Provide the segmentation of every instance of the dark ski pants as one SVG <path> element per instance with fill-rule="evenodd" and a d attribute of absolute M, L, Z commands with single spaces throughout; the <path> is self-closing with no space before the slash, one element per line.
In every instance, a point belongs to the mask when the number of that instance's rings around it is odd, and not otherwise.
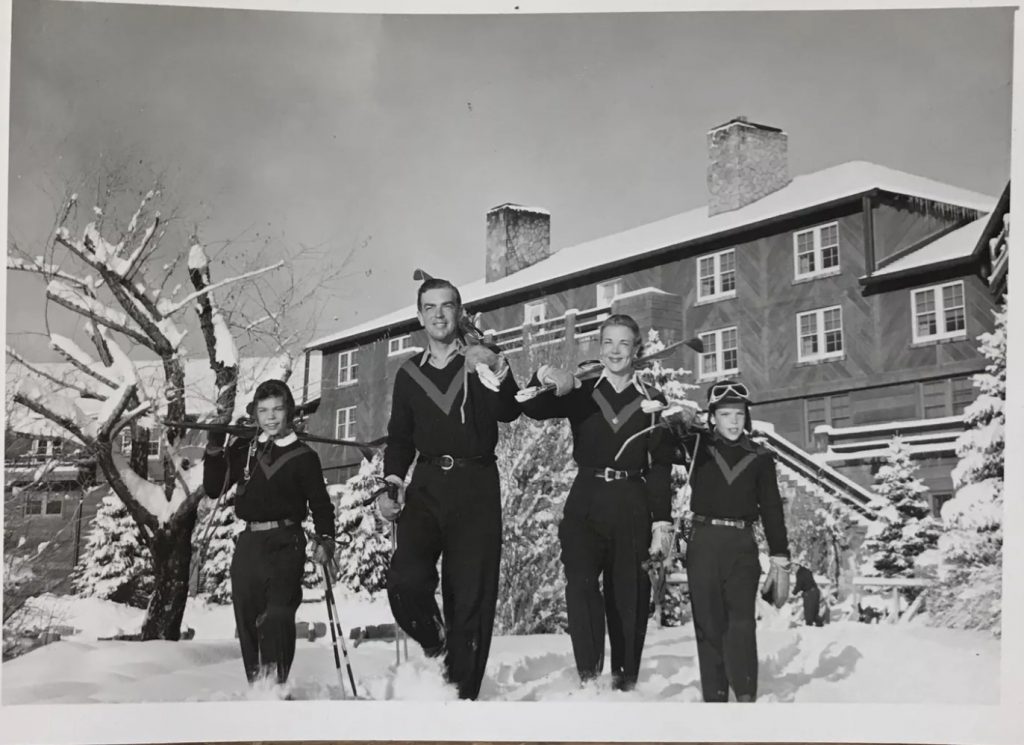
<path fill-rule="evenodd" d="M 578 673 L 584 682 L 600 675 L 603 670 L 606 620 L 611 653 L 611 669 L 614 688 L 630 691 L 637 682 L 649 615 L 650 577 L 641 564 L 648 556 L 651 532 L 644 482 L 640 480 L 608 482 L 581 473 L 574 483 L 567 500 L 563 519 L 559 527 L 562 561 L 565 569 L 568 624 Z"/>
<path fill-rule="evenodd" d="M 752 700 L 756 697 L 758 665 L 756 638 L 755 601 L 761 572 L 755 539 L 751 530 L 724 526 L 713 526 L 697 523 L 687 548 L 687 576 L 696 637 L 703 698 L 709 702 L 727 702 L 730 685 L 738 700 Z"/>
<path fill-rule="evenodd" d="M 405 506 L 398 520 L 398 545 L 388 572 L 388 595 L 393 615 L 402 629 L 421 645 L 428 656 L 445 655 L 447 680 L 457 686 L 460 698 L 475 699 L 479 693 L 490 648 L 497 600 L 502 535 L 500 487 L 496 465 L 464 465 L 444 472 L 439 466 L 418 464 L 407 490 Z M 440 556 L 443 617 L 434 596 L 438 583 L 437 563 Z"/>
<path fill-rule="evenodd" d="M 809 626 L 822 626 L 823 624 L 820 614 L 820 606 L 821 594 L 819 588 L 813 588 L 804 592 L 802 600 L 805 624 Z"/>
<path fill-rule="evenodd" d="M 250 682 L 265 676 L 275 676 L 278 683 L 286 682 L 294 657 L 296 641 L 294 617 L 302 597 L 301 583 L 304 569 L 306 540 L 301 526 L 291 526 L 256 532 L 245 531 L 239 535 L 231 564 L 232 598 L 239 641 L 246 675 Z"/>

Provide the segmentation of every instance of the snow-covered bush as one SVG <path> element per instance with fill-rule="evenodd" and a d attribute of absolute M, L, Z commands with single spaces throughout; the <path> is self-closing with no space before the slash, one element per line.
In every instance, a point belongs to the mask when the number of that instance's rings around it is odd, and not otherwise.
<path fill-rule="evenodd" d="M 371 462 L 362 461 L 359 472 L 339 487 L 331 487 L 332 496 L 337 496 L 337 514 L 336 518 L 339 568 L 340 567 L 339 583 L 353 593 L 372 596 L 386 589 L 386 581 L 391 552 L 390 525 L 380 517 L 373 503 L 366 504 L 369 497 L 380 485 L 378 479 L 383 473 L 383 457 L 378 453 Z"/>
<path fill-rule="evenodd" d="M 212 511 L 207 517 L 213 524 L 201 520 L 195 528 L 193 540 L 201 552 L 201 556 L 196 556 L 195 560 L 202 563 L 199 567 L 199 592 L 206 596 L 208 602 L 216 604 L 231 604 L 231 587 L 230 570 L 235 545 L 238 535 L 244 530 L 244 522 L 235 518 L 233 505 L 228 496 L 213 504 Z M 207 544 L 202 545 L 202 539 L 206 537 L 209 529 Z"/>
<path fill-rule="evenodd" d="M 917 558 L 935 547 L 939 536 L 939 522 L 931 516 L 930 507 L 925 497 L 928 489 L 916 475 L 918 468 L 911 458 L 909 446 L 897 435 L 891 440 L 888 454 L 875 479 L 875 490 L 879 497 L 887 502 L 876 521 L 869 528 L 863 546 L 865 564 L 862 570 L 865 576 L 913 578 L 920 575 L 915 565 Z M 903 593 L 910 601 L 921 591 L 916 589 L 909 589 Z"/>
<path fill-rule="evenodd" d="M 153 575 L 149 554 L 139 535 L 139 530 L 124 504 L 114 495 L 103 496 L 79 563 L 74 572 L 72 583 L 76 594 L 86 597 L 95 597 L 144 608 L 152 591 Z"/>
<path fill-rule="evenodd" d="M 942 508 L 943 533 L 939 540 L 942 562 L 939 568 L 940 585 L 933 594 L 929 606 L 930 621 L 935 625 L 959 628 L 983 628 L 999 633 L 1001 620 L 1002 526 L 1004 479 L 1004 442 L 1006 382 L 1006 303 L 997 311 L 994 331 L 980 336 L 980 350 L 989 362 L 984 373 L 974 376 L 974 383 L 979 392 L 978 398 L 964 411 L 965 422 L 969 428 L 957 441 L 958 464 L 952 473 L 957 492 Z"/>

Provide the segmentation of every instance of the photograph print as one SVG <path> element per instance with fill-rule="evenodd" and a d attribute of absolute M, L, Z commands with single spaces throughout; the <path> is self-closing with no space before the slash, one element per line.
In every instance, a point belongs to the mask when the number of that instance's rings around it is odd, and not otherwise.
<path fill-rule="evenodd" d="M 694 704 L 628 710 L 707 718 L 705 703 L 892 704 L 999 709 L 1011 635 L 1002 636 L 1004 467 L 1014 7 L 771 11 L 422 14 L 15 0 L 11 9 L 7 225 L 2 708 L 24 720 L 35 705 L 261 703 L 281 712 L 315 702 L 424 702 L 461 713 L 495 702 L 579 704 Z"/>

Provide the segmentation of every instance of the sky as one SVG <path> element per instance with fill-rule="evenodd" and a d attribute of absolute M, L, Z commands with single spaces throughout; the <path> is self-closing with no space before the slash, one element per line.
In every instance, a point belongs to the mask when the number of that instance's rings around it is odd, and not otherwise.
<path fill-rule="evenodd" d="M 314 246 L 344 266 L 341 278 L 318 290 L 315 338 L 376 317 L 413 301 L 415 267 L 463 284 L 483 276 L 486 211 L 512 201 L 550 209 L 552 247 L 568 246 L 704 205 L 707 130 L 740 114 L 788 132 L 791 176 L 852 160 L 866 160 L 996 196 L 1009 178 L 1012 17 L 1011 9 L 477 16 L 348 15 L 14 0 L 11 54 L 9 237 L 30 248 L 44 243 L 53 225 L 54 197 L 68 179 L 81 178 L 100 156 L 131 156 L 156 169 L 168 169 L 201 239 L 212 246 L 241 235 L 269 239 L 272 247 Z M 8 277 L 8 343 L 34 359 L 53 359 L 40 332 L 44 316 L 52 329 L 75 334 L 76 322 L 45 304 L 43 284 L 21 275 Z M 238 268 L 214 264 L 214 274 Z"/>

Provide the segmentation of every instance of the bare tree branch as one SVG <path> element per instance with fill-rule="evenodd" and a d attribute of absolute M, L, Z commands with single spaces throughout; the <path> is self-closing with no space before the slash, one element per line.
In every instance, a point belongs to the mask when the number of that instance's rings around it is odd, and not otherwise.
<path fill-rule="evenodd" d="M 59 414 L 43 404 L 19 392 L 15 392 L 14 401 L 61 427 L 89 448 L 95 448 L 95 439 L 89 436 L 79 427 L 77 423 Z"/>
<path fill-rule="evenodd" d="M 60 354 L 71 364 L 77 369 L 92 377 L 104 385 L 113 390 L 117 390 L 118 384 L 111 379 L 103 375 L 96 371 L 94 366 L 89 364 L 90 360 L 81 360 L 68 349 L 64 345 L 62 337 L 55 337 L 51 335 L 50 339 L 52 348 Z"/>
<path fill-rule="evenodd" d="M 170 316 L 186 307 L 193 302 L 212 291 L 230 284 L 239 282 L 279 268 L 285 264 L 282 260 L 281 262 L 234 277 L 228 278 L 207 286 L 191 294 L 180 301 L 172 305 L 165 308 L 165 315 Z"/>
<path fill-rule="evenodd" d="M 152 342 L 138 329 L 132 328 L 127 325 L 127 318 L 122 320 L 98 301 L 86 302 L 67 287 L 68 292 L 63 292 L 53 286 L 59 284 L 59 280 L 53 280 L 47 290 L 47 297 L 67 309 L 106 327 L 119 332 L 139 344 L 152 348 Z M 97 312 L 97 307 L 102 311 L 107 311 L 107 316 Z"/>
<path fill-rule="evenodd" d="M 6 349 L 8 355 L 17 361 L 27 369 L 45 379 L 63 388 L 68 388 L 75 391 L 80 394 L 82 398 L 97 400 L 105 400 L 106 396 L 101 393 L 79 385 L 69 380 L 61 380 L 34 365 L 8 345 Z"/>

